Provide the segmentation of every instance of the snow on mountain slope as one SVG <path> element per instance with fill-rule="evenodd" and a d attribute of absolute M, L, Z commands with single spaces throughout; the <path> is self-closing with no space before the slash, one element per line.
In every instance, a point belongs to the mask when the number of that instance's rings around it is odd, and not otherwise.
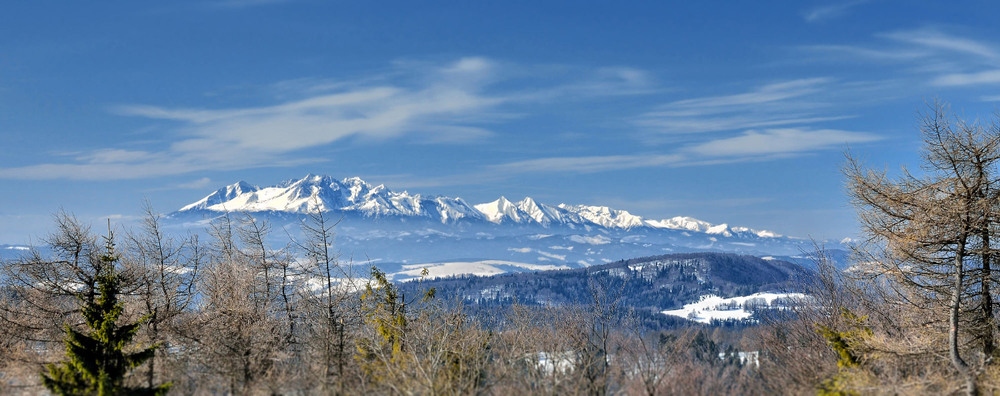
<path fill-rule="evenodd" d="M 12 260 L 21 258 L 25 256 L 31 256 L 33 247 L 22 245 L 14 245 L 0 244 L 0 260 Z M 40 249 L 44 250 L 44 247 Z"/>
<path fill-rule="evenodd" d="M 328 176 L 307 175 L 304 179 L 287 181 L 275 186 L 261 188 L 242 182 L 223 188 L 192 204 L 183 207 L 180 211 L 204 210 L 218 212 L 236 211 L 255 212 L 273 211 L 295 213 L 309 213 L 319 211 L 334 211 L 357 212 L 367 216 L 433 216 L 442 222 L 481 218 L 482 214 L 460 198 L 438 197 L 425 198 L 418 194 L 390 191 L 383 185 L 374 186 L 357 177 L 337 180 Z"/>
<path fill-rule="evenodd" d="M 720 235 L 728 237 L 737 234 L 750 234 L 765 238 L 781 237 L 781 235 L 770 231 L 762 230 L 756 230 L 745 227 L 730 227 L 726 224 L 713 225 L 707 222 L 689 217 L 678 216 L 669 219 L 657 220 L 645 220 L 646 225 L 656 228 L 661 228 L 699 232 L 703 233 Z"/>
<path fill-rule="evenodd" d="M 679 230 L 726 237 L 778 238 L 782 236 L 773 232 L 756 230 L 744 227 L 731 227 L 726 224 L 715 225 L 693 218 L 680 216 L 662 220 L 647 220 L 626 211 L 597 206 L 561 204 L 554 206 L 539 203 L 529 197 L 515 203 L 502 196 L 493 202 L 471 205 L 460 198 L 437 196 L 426 197 L 406 192 L 393 192 L 382 185 L 374 186 L 357 177 L 338 180 L 331 177 L 310 175 L 298 180 L 290 180 L 275 186 L 259 187 L 242 181 L 220 189 L 200 200 L 182 208 L 179 212 L 198 211 L 225 212 L 229 211 L 307 213 L 322 211 L 354 212 L 368 217 L 394 216 L 431 218 L 445 224 L 470 221 L 484 221 L 497 224 L 513 224 L 549 226 L 558 225 L 591 227 L 596 226 L 608 229 L 629 230 L 645 228 Z"/>
<path fill-rule="evenodd" d="M 210 194 L 204 198 L 196 202 L 181 208 L 180 211 L 185 211 L 199 209 L 208 209 L 211 207 L 215 207 L 221 204 L 225 204 L 239 196 L 259 190 L 259 187 L 253 186 L 244 181 L 240 181 L 232 185 L 224 187 Z"/>
<path fill-rule="evenodd" d="M 595 224 L 608 228 L 614 228 L 627 229 L 644 226 L 644 222 L 642 218 L 623 210 L 617 210 L 611 209 L 605 206 L 597 206 L 575 205 L 560 204 L 558 207 L 575 214 Z"/>
<path fill-rule="evenodd" d="M 657 228 L 663 228 L 685 230 L 699 232 L 706 232 L 712 225 L 703 221 L 688 217 L 679 216 L 668 219 L 660 220 L 646 220 L 647 224 Z"/>
<path fill-rule="evenodd" d="M 483 213 L 460 198 L 442 197 L 437 197 L 432 200 L 436 205 L 435 209 L 441 216 L 442 223 L 457 221 L 463 219 L 479 219 L 483 217 Z"/>
<path fill-rule="evenodd" d="M 554 224 L 579 224 L 585 221 L 578 215 L 562 208 L 539 203 L 529 197 L 527 197 L 517 203 L 518 208 L 527 214 L 538 223 L 543 225 Z"/>
<path fill-rule="evenodd" d="M 502 196 L 500 198 L 492 202 L 475 205 L 474 208 L 482 213 L 488 221 L 499 224 L 504 222 L 521 223 L 532 217 L 523 211 L 516 205 Z"/>

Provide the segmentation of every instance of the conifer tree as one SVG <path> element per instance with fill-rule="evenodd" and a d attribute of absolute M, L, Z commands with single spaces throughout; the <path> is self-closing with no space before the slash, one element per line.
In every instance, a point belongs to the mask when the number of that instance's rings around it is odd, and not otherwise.
<path fill-rule="evenodd" d="M 123 311 L 123 305 L 119 298 L 122 292 L 122 277 L 114 269 L 118 260 L 113 240 L 113 234 L 109 231 L 106 241 L 106 252 L 101 258 L 96 278 L 97 284 L 97 295 L 92 295 L 88 298 L 82 298 L 82 313 L 88 329 L 86 334 L 67 325 L 65 342 L 68 361 L 47 365 L 48 373 L 42 373 L 42 381 L 45 387 L 57 395 L 117 395 L 121 394 L 164 395 L 170 388 L 170 383 L 154 387 L 126 387 L 123 382 L 128 372 L 154 356 L 156 345 L 134 352 L 126 352 L 125 348 L 130 344 L 144 319 L 119 327 L 117 322 Z"/>

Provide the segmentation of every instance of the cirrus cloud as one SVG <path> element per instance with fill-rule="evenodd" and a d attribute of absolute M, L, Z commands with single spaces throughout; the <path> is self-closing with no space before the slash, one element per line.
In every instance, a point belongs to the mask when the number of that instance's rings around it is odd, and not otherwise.
<path fill-rule="evenodd" d="M 718 139 L 688 147 L 685 151 L 702 156 L 721 157 L 743 157 L 802 153 L 842 146 L 851 143 L 861 143 L 881 140 L 878 136 L 872 134 L 832 129 L 823 129 L 813 130 L 797 128 L 784 128 L 780 129 L 750 130 L 738 136 Z"/>
<path fill-rule="evenodd" d="M 299 79 L 273 84 L 282 90 L 282 100 L 267 105 L 222 108 L 200 107 L 171 107 L 143 104 L 113 105 L 111 112 L 118 115 L 145 119 L 167 131 L 164 144 L 139 150 L 106 147 L 62 157 L 61 161 L 0 168 L 0 179 L 53 179 L 108 180 L 165 176 L 201 171 L 291 166 L 324 161 L 303 154 L 306 150 L 351 140 L 380 144 L 406 139 L 406 143 L 429 144 L 474 144 L 488 140 L 499 133 L 490 127 L 510 119 L 512 111 L 529 112 L 544 103 L 641 94 L 650 91 L 655 83 L 644 71 L 625 67 L 584 68 L 562 67 L 556 76 L 543 67 L 512 65 L 480 57 L 467 57 L 444 63 L 398 61 L 391 71 L 333 83 L 320 79 Z M 527 88 L 509 88 L 510 80 L 535 79 Z M 137 143 L 119 143 L 132 146 Z"/>
<path fill-rule="evenodd" d="M 558 173 L 562 172 L 589 173 L 651 167 L 670 167 L 744 162 L 786 157 L 839 148 L 852 143 L 866 143 L 881 140 L 880 136 L 869 133 L 830 129 L 781 128 L 779 129 L 748 130 L 736 136 L 712 139 L 701 143 L 687 145 L 667 153 L 641 153 L 625 155 L 558 157 L 537 158 L 494 165 L 489 168 L 495 171 L 514 173 Z"/>

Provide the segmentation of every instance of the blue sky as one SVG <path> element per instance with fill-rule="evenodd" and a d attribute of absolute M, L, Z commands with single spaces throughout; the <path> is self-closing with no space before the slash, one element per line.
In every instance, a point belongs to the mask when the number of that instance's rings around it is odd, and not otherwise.
<path fill-rule="evenodd" d="M 601 204 L 656 219 L 682 215 L 802 236 L 838 238 L 856 233 L 854 214 L 845 196 L 840 168 L 846 147 L 876 167 L 916 166 L 920 158 L 917 113 L 937 98 L 950 102 L 956 115 L 987 120 L 1000 102 L 1000 6 L 991 1 L 925 2 L 891 1 L 645 2 L 411 2 L 226 0 L 158 3 L 7 2 L 0 19 L 0 243 L 26 243 L 51 229 L 50 215 L 62 208 L 88 220 L 134 218 L 147 198 L 159 211 L 170 212 L 238 179 L 265 186 L 309 173 L 359 177 L 395 190 L 459 196 L 473 203 L 530 196 L 547 203 Z"/>

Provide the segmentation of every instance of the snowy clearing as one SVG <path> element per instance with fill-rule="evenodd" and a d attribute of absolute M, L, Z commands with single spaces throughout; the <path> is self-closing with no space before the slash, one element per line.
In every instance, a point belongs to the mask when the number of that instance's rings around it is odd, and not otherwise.
<path fill-rule="evenodd" d="M 464 275 L 486 276 L 512 272 L 500 266 L 519 268 L 528 271 L 538 271 L 567 269 L 571 268 L 564 265 L 554 265 L 534 264 L 496 260 L 483 260 L 485 261 L 429 263 L 404 265 L 405 270 L 394 274 L 395 280 L 406 281 L 419 279 L 425 267 L 428 271 L 427 279 Z"/>
<path fill-rule="evenodd" d="M 686 304 L 680 309 L 662 311 L 663 314 L 685 318 L 697 322 L 707 324 L 714 320 L 740 320 L 749 319 L 752 315 L 752 308 L 778 308 L 771 306 L 778 300 L 806 300 L 808 296 L 801 293 L 756 293 L 748 296 L 725 298 L 713 295 L 702 296 L 698 302 Z"/>

